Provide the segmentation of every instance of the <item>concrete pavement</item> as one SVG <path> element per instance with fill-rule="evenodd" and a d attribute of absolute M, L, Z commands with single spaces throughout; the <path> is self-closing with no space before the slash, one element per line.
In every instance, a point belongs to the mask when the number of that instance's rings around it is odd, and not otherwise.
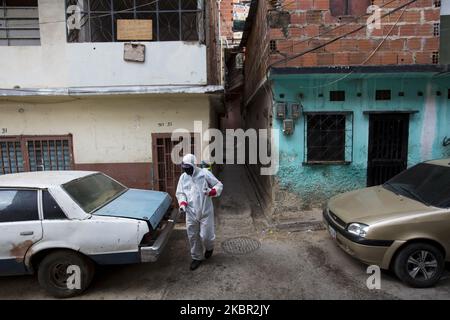
<path fill-rule="evenodd" d="M 223 197 L 217 205 L 217 243 L 214 256 L 193 273 L 189 269 L 190 258 L 189 248 L 184 226 L 178 226 L 160 260 L 156 263 L 127 266 L 117 266 L 100 268 L 90 289 L 78 299 L 224 299 L 228 300 L 243 299 L 450 299 L 450 277 L 446 277 L 433 289 L 413 289 L 405 286 L 387 272 L 382 273 L 381 290 L 369 290 L 366 286 L 366 266 L 354 260 L 337 247 L 324 230 L 296 232 L 267 227 L 256 214 L 256 219 L 249 209 L 258 210 L 242 168 L 226 168 L 222 175 L 225 186 Z M 51 299 L 39 286 L 34 276 L 0 278 L 0 299 Z M 224 241 L 242 237 L 249 238 L 259 241 L 260 248 L 247 254 L 231 254 L 221 246 Z"/>

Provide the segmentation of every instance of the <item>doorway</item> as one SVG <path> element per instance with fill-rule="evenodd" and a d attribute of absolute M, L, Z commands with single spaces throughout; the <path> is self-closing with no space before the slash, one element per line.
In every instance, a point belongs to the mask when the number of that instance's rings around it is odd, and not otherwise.
<path fill-rule="evenodd" d="M 368 159 L 367 186 L 373 186 L 382 184 L 407 168 L 408 145 L 409 131 L 409 114 L 403 113 L 384 113 L 380 114 L 369 114 L 369 136 Z"/>
<path fill-rule="evenodd" d="M 172 150 L 180 141 L 171 141 L 171 133 L 154 133 L 152 136 L 153 172 L 153 189 L 169 193 L 173 200 L 174 205 L 177 203 L 175 195 L 179 178 L 182 172 L 180 166 L 172 162 L 171 155 Z M 193 134 L 191 138 L 192 153 L 194 154 L 195 149 L 194 142 L 195 140 Z"/>

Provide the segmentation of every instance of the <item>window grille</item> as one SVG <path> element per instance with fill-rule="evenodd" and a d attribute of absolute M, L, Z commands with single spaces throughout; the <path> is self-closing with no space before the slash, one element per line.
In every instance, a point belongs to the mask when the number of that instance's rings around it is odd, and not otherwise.
<path fill-rule="evenodd" d="M 0 174 L 16 173 L 20 172 L 35 171 L 60 170 L 72 170 L 73 168 L 72 135 L 67 136 L 31 136 L 9 137 L 0 137 Z"/>
<path fill-rule="evenodd" d="M 152 20 L 152 25 L 153 41 L 198 41 L 202 40 L 203 24 L 203 0 L 166 0 L 162 1 L 150 0 L 66 0 L 66 17 L 68 24 L 68 42 L 117 42 L 117 20 L 122 19 L 127 19 L 132 20 L 137 19 Z"/>
<path fill-rule="evenodd" d="M 304 162 L 307 164 L 348 163 L 352 162 L 353 152 L 353 112 L 307 112 L 304 117 L 305 121 L 305 157 Z"/>
<path fill-rule="evenodd" d="M 0 0 L 0 46 L 17 46 L 40 45 L 40 30 L 38 8 L 37 0 Z"/>

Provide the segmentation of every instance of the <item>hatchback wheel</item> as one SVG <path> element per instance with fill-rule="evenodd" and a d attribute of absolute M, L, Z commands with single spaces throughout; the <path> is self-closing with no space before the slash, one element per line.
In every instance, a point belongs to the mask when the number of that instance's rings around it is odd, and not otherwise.
<path fill-rule="evenodd" d="M 420 288 L 430 287 L 436 284 L 443 274 L 445 263 L 442 252 L 434 246 L 426 243 L 413 243 L 403 248 L 396 257 L 394 264 L 394 270 L 397 276 L 405 283 L 413 287 Z"/>
<path fill-rule="evenodd" d="M 41 286 L 50 294 L 58 298 L 66 298 L 78 295 L 85 291 L 91 283 L 94 273 L 95 267 L 93 262 L 83 255 L 70 251 L 62 250 L 53 252 L 46 256 L 39 265 L 38 270 L 38 279 Z"/>

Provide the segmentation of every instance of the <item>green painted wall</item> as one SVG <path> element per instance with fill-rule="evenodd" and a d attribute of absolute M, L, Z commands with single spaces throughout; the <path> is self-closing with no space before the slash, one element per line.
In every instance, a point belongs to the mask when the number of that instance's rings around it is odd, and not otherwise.
<path fill-rule="evenodd" d="M 450 146 L 443 147 L 444 136 L 450 137 L 450 101 L 447 94 L 450 83 L 450 77 L 442 78 L 426 74 L 405 74 L 401 75 L 373 74 L 369 75 L 305 75 L 273 76 L 274 107 L 277 102 L 301 102 L 305 111 L 353 111 L 354 122 L 353 133 L 353 159 L 349 165 L 304 165 L 304 116 L 297 120 L 294 134 L 290 136 L 280 135 L 279 147 L 280 153 L 280 169 L 276 178 L 281 189 L 298 195 L 306 208 L 319 204 L 331 196 L 341 192 L 366 186 L 369 115 L 364 115 L 362 111 L 379 110 L 397 111 L 402 110 L 416 110 L 420 112 L 410 115 L 408 166 L 433 158 L 450 157 Z M 346 90 L 346 102 L 329 102 L 329 90 Z M 388 101 L 375 101 L 375 90 L 388 89 L 392 90 L 392 99 Z M 274 128 L 282 129 L 282 120 L 273 119 Z M 405 97 L 399 97 L 398 92 L 405 92 Z M 441 91 L 441 96 L 436 95 L 436 91 Z M 418 96 L 419 91 L 423 92 L 423 96 Z M 303 100 L 298 96 L 303 93 Z M 324 97 L 318 97 L 321 92 Z M 363 95 L 358 98 L 358 92 Z"/>

